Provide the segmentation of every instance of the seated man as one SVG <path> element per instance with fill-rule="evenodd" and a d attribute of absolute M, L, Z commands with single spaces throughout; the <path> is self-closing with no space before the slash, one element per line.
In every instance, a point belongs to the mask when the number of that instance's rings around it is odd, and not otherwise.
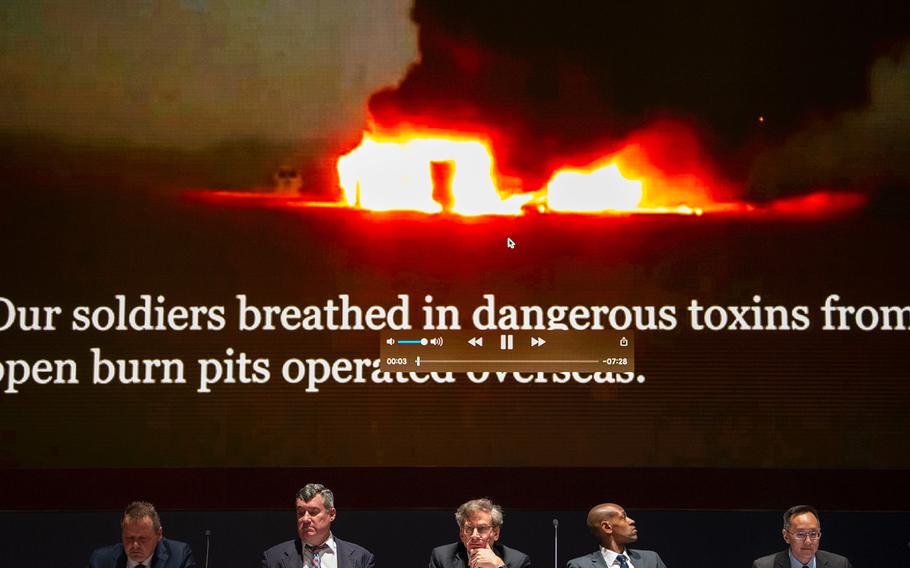
<path fill-rule="evenodd" d="M 667 568 L 655 551 L 627 549 L 625 545 L 638 541 L 638 532 L 633 519 L 629 517 L 621 506 L 611 503 L 605 503 L 596 506 L 589 511 L 586 525 L 600 544 L 600 548 L 591 554 L 573 559 L 568 562 L 567 568 Z"/>
<path fill-rule="evenodd" d="M 137 501 L 130 504 L 124 512 L 121 522 L 122 542 L 117 544 L 97 549 L 93 552 L 89 560 L 89 568 L 188 568 L 196 566 L 191 549 L 186 543 L 163 538 L 163 531 L 158 513 L 152 503 Z"/>
<path fill-rule="evenodd" d="M 503 513 L 501 507 L 492 503 L 489 499 L 475 499 L 462 504 L 454 514 L 459 530 L 460 542 L 437 547 L 432 551 L 428 568 L 530 568 L 530 559 L 526 554 L 498 543 L 503 519 Z"/>
<path fill-rule="evenodd" d="M 850 561 L 845 557 L 818 549 L 821 535 L 820 524 L 818 513 L 813 507 L 806 505 L 800 505 L 789 508 L 783 515 L 783 524 L 782 537 L 789 546 L 788 550 L 773 554 L 757 559 L 753 562 L 753 568 L 852 568 Z"/>
<path fill-rule="evenodd" d="M 331 531 L 331 525 L 336 515 L 333 492 L 321 484 L 311 483 L 299 490 L 296 496 L 297 538 L 271 547 L 263 553 L 262 568 L 374 568 L 374 555 L 358 545 L 336 538 Z"/>

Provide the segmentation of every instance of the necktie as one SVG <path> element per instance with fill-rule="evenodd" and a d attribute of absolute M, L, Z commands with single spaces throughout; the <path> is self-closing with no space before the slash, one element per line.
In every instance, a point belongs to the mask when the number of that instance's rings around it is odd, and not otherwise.
<path fill-rule="evenodd" d="M 306 545 L 306 549 L 311 553 L 312 557 L 311 564 L 311 568 L 321 568 L 321 562 L 320 553 L 329 547 L 325 544 L 317 546 Z"/>
<path fill-rule="evenodd" d="M 628 568 L 627 558 L 623 555 L 618 555 L 615 562 L 619 562 L 620 568 Z"/>

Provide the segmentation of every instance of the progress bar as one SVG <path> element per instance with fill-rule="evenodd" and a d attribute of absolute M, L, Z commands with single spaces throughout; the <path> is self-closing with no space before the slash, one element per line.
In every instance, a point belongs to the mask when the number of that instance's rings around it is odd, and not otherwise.
<path fill-rule="evenodd" d="M 394 331 L 385 332 L 380 339 L 380 370 L 385 371 L 464 372 L 504 371 L 525 372 L 634 372 L 634 338 L 632 333 L 608 330 L 596 331 L 537 331 L 533 332 L 461 330 L 457 331 L 432 331 L 433 336 L 417 340 L 397 338 Z"/>
<path fill-rule="evenodd" d="M 418 356 L 415 361 L 417 365 L 436 363 L 438 364 L 453 363 L 477 363 L 482 364 L 487 363 L 491 364 L 510 363 L 548 364 L 594 364 L 601 363 L 601 360 L 511 360 L 440 360 L 422 359 Z"/>

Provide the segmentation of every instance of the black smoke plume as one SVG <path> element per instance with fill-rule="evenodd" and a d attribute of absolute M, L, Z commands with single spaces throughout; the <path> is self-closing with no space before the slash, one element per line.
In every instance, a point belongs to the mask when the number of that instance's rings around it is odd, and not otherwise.
<path fill-rule="evenodd" d="M 694 2 L 662 1 L 643 2 L 577 1 L 548 2 L 416 0 L 412 16 L 418 25 L 421 56 L 398 86 L 374 94 L 368 108 L 379 126 L 392 126 L 406 122 L 441 126 L 491 129 L 501 168 L 537 181 L 546 177 L 555 162 L 577 153 L 589 152 L 655 120 L 670 118 L 697 126 L 706 144 L 732 178 L 746 181 L 754 156 L 780 144 L 813 122 L 869 105 L 868 70 L 876 57 L 895 51 L 910 34 L 910 12 L 903 1 L 853 2 L 793 1 L 731 2 L 710 1 Z"/>

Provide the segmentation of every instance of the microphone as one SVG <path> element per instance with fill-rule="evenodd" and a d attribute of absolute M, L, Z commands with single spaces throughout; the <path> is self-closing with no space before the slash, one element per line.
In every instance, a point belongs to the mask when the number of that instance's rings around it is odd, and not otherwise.
<path fill-rule="evenodd" d="M 204 568 L 209 568 L 209 557 L 212 531 L 209 529 L 204 530 L 205 542 L 205 551 Z"/>
<path fill-rule="evenodd" d="M 559 568 L 558 563 L 558 528 L 559 522 L 557 518 L 553 518 L 552 521 L 554 529 L 554 568 Z"/>

